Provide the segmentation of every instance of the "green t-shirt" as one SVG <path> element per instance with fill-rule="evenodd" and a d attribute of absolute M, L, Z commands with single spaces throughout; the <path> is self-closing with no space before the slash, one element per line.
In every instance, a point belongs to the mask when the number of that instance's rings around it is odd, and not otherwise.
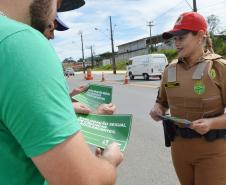
<path fill-rule="evenodd" d="M 5 185 L 44 185 L 44 180 L 32 162 L 31 158 L 44 153 L 64 141 L 70 136 L 79 131 L 80 126 L 75 116 L 70 98 L 68 94 L 68 89 L 61 65 L 60 61 L 56 55 L 55 51 L 41 33 L 28 26 L 10 19 L 6 17 L 0 16 L 0 111 L 0 184 Z"/>

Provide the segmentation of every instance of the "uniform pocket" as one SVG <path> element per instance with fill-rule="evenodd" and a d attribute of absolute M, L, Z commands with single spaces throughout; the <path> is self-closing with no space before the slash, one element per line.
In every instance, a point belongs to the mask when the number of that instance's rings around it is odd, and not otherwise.
<path fill-rule="evenodd" d="M 204 106 L 202 100 L 203 99 L 197 98 L 177 97 L 173 97 L 170 101 L 169 99 L 170 111 L 173 116 L 175 116 L 186 119 L 190 121 L 195 121 L 193 120 L 199 119 L 203 117 L 203 110 Z"/>
<path fill-rule="evenodd" d="M 202 99 L 204 107 L 204 117 L 210 117 L 224 112 L 224 107 L 222 101 L 223 103 L 221 96 L 210 96 L 212 97 Z"/>

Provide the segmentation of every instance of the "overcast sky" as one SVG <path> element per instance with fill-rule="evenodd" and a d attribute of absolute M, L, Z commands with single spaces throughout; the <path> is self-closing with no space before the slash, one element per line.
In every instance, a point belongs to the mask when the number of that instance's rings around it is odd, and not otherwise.
<path fill-rule="evenodd" d="M 86 4 L 82 8 L 72 11 L 59 14 L 60 18 L 71 28 L 67 31 L 55 33 L 55 38 L 52 42 L 61 60 L 68 57 L 73 57 L 74 59 L 78 59 L 82 57 L 80 34 L 81 31 L 83 34 L 85 54 L 85 58 L 90 56 L 90 46 L 93 46 L 95 54 L 97 55 L 104 52 L 111 51 L 110 33 L 109 24 L 109 16 L 112 16 L 112 21 L 114 32 L 114 37 L 115 49 L 117 52 L 117 46 L 121 44 L 145 37 L 150 36 L 149 28 L 147 25 L 149 21 L 153 21 L 154 26 L 152 28 L 152 35 L 157 35 L 172 28 L 173 25 L 180 14 L 187 11 L 191 11 L 191 8 L 193 0 L 85 0 Z M 220 20 L 219 30 L 226 30 L 226 0 L 197 0 L 197 4 L 198 12 L 206 17 L 212 14 L 216 15 Z M 98 27 L 98 31 L 94 29 Z"/>

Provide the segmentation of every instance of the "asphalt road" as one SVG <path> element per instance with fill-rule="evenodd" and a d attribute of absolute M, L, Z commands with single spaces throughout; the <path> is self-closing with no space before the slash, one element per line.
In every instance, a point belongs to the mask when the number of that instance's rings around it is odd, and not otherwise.
<path fill-rule="evenodd" d="M 119 114 L 128 113 L 133 114 L 133 121 L 130 139 L 126 150 L 124 154 L 125 158 L 118 171 L 118 177 L 116 185 L 179 185 L 172 163 L 170 153 L 170 148 L 166 148 L 164 145 L 163 129 L 161 123 L 153 121 L 148 114 L 155 101 L 158 86 L 160 81 L 156 79 L 152 79 L 148 81 L 144 81 L 140 79 L 131 81 L 130 80 L 128 85 L 123 85 L 124 74 L 120 74 L 116 75 L 108 74 L 105 75 L 106 82 L 100 82 L 101 78 L 101 74 L 94 74 L 94 81 L 85 81 L 83 74 L 76 74 L 75 76 L 68 79 L 69 88 L 70 90 L 79 85 L 82 85 L 90 83 L 99 83 L 113 86 L 113 102 L 117 107 L 116 113 L 121 113 Z"/>

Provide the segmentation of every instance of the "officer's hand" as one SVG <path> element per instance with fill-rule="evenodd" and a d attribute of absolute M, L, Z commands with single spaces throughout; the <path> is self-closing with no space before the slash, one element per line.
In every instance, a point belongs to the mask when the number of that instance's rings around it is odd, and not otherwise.
<path fill-rule="evenodd" d="M 189 127 L 194 130 L 200 134 L 203 135 L 207 133 L 207 132 L 211 130 L 211 125 L 212 127 L 213 122 L 211 118 L 207 119 L 200 119 L 192 122 L 191 126 Z"/>
<path fill-rule="evenodd" d="M 156 121 L 160 121 L 161 120 L 159 116 L 160 115 L 164 115 L 165 113 L 164 107 L 158 103 L 157 102 L 151 110 L 149 114 L 152 118 L 153 119 Z"/>
<path fill-rule="evenodd" d="M 70 97 L 72 97 L 86 90 L 87 90 L 88 87 L 83 85 L 81 86 L 80 86 L 76 88 L 73 89 L 70 94 Z"/>
<path fill-rule="evenodd" d="M 107 147 L 107 148 L 103 150 L 98 148 L 96 151 L 96 155 L 99 157 L 104 159 L 111 163 L 112 165 L 116 167 L 121 163 L 123 159 L 123 155 L 121 151 L 120 150 L 119 145 L 116 143 L 112 143 L 112 144 Z"/>
<path fill-rule="evenodd" d="M 110 115 L 114 114 L 115 110 L 116 110 L 116 106 L 114 104 L 110 103 L 111 104 L 101 104 L 97 109 L 97 114 L 101 114 Z"/>
<path fill-rule="evenodd" d="M 75 113 L 86 114 L 92 113 L 91 112 L 92 110 L 90 108 L 83 104 L 79 102 L 73 102 L 73 104 L 72 102 Z"/>

